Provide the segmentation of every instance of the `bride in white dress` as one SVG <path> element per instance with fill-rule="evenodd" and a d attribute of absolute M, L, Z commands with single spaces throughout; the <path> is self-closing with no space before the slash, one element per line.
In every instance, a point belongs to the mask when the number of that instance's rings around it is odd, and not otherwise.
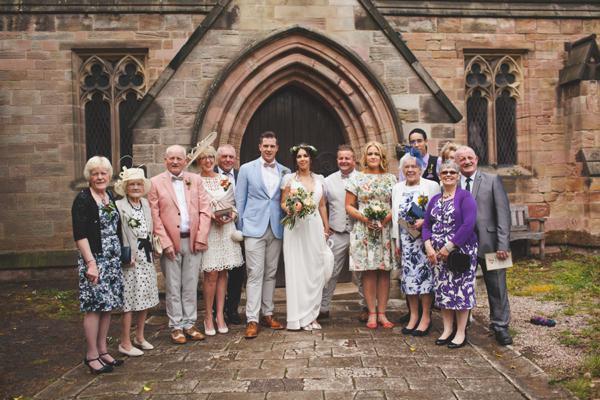
<path fill-rule="evenodd" d="M 316 154 L 316 149 L 306 144 L 301 144 L 292 148 L 297 172 L 283 176 L 282 184 L 281 207 L 286 212 L 285 200 L 290 190 L 302 187 L 308 192 L 312 192 L 313 200 L 318 206 L 315 213 L 302 219 L 297 217 L 293 229 L 285 228 L 283 242 L 286 284 L 287 329 L 292 330 L 302 329 L 307 330 L 322 329 L 316 320 L 319 313 L 324 283 L 324 268 L 322 258 L 322 251 L 328 238 L 326 234 L 329 230 L 325 201 L 323 197 L 324 189 L 324 177 L 311 172 L 310 168 Z"/>

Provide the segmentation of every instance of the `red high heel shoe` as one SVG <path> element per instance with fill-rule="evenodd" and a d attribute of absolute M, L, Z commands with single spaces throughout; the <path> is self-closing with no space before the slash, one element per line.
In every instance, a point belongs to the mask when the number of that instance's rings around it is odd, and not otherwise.
<path fill-rule="evenodd" d="M 372 329 L 376 329 L 378 327 L 378 323 L 376 322 L 374 323 L 370 323 L 372 324 L 367 323 L 366 326 L 367 328 Z M 369 312 L 369 315 L 375 315 L 378 313 L 374 312 L 372 312 L 374 313 Z"/>
<path fill-rule="evenodd" d="M 394 326 L 394 324 L 388 321 L 389 322 L 385 323 L 379 322 L 383 327 L 385 329 L 392 329 Z M 385 315 L 386 313 L 384 312 L 378 312 L 377 314 L 386 316 Z"/>

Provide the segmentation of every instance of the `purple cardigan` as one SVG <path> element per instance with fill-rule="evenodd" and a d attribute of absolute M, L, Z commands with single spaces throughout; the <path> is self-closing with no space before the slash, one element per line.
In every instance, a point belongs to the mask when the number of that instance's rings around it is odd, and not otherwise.
<path fill-rule="evenodd" d="M 454 209 L 455 228 L 452 233 L 454 236 L 449 240 L 456 246 L 461 247 L 466 244 L 471 245 L 477 243 L 477 236 L 474 229 L 477 213 L 477 205 L 475 200 L 469 191 L 457 187 L 454 198 Z M 442 192 L 433 197 L 429 203 L 426 213 L 424 223 L 422 229 L 422 236 L 423 242 L 431 238 L 431 227 L 432 229 L 431 213 L 432 209 L 443 194 Z"/>

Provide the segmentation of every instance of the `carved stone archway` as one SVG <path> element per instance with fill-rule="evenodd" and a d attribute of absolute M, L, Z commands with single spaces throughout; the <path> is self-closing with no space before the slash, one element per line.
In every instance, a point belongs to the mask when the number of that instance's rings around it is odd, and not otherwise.
<path fill-rule="evenodd" d="M 288 85 L 295 85 L 309 92 L 329 108 L 342 129 L 345 140 L 358 152 L 367 141 L 376 140 L 384 144 L 390 155 L 394 154 L 394 147 L 401 133 L 401 129 L 391 98 L 369 67 L 353 52 L 327 37 L 303 28 L 294 27 L 277 33 L 257 43 L 238 57 L 220 73 L 201 105 L 194 127 L 193 144 L 213 130 L 219 132 L 218 145 L 229 143 L 239 151 L 247 124 L 262 102 L 279 89 Z"/>

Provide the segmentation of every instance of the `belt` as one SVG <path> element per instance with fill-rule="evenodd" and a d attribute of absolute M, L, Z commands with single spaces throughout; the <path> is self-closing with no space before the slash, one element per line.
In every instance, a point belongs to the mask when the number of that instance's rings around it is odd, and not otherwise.
<path fill-rule="evenodd" d="M 190 233 L 188 232 L 184 233 L 180 233 L 180 238 L 188 238 L 190 237 Z"/>

